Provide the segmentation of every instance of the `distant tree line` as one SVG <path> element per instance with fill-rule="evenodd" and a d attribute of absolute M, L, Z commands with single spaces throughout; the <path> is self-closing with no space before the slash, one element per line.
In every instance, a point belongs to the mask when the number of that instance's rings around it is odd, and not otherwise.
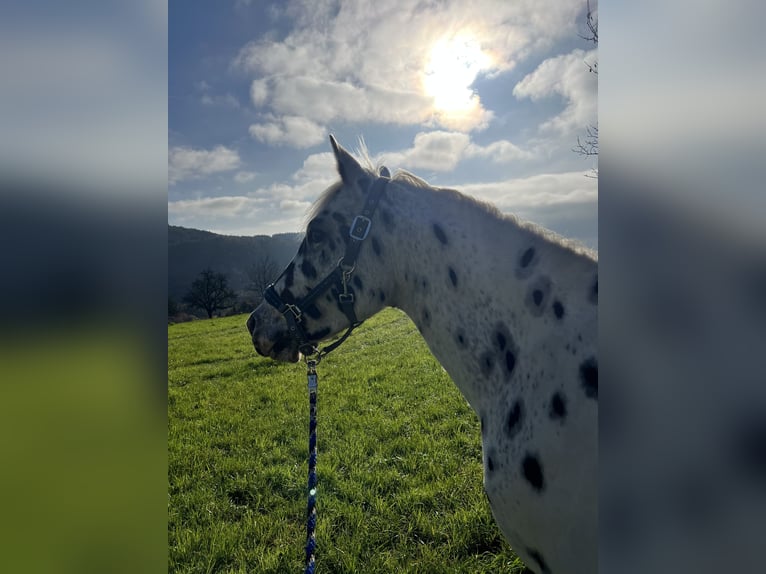
<path fill-rule="evenodd" d="M 203 270 L 192 283 L 180 302 L 168 297 L 168 321 L 177 322 L 198 318 L 197 313 L 203 313 L 208 319 L 218 315 L 246 313 L 254 309 L 262 300 L 266 289 L 278 276 L 280 269 L 278 264 L 269 256 L 264 256 L 257 259 L 248 270 L 249 283 L 246 289 L 238 292 L 230 288 L 226 273 L 217 272 L 209 268 Z"/>

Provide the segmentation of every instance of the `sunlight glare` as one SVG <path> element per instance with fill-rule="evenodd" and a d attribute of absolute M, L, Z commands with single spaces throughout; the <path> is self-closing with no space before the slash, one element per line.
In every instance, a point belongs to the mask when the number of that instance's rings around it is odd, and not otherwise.
<path fill-rule="evenodd" d="M 488 69 L 491 65 L 491 59 L 481 48 L 477 40 L 469 36 L 457 36 L 446 39 L 442 39 L 433 46 L 424 75 L 423 83 L 426 94 L 433 98 L 435 108 L 445 112 L 464 112 L 478 106 L 478 97 L 471 88 L 479 72 Z"/>

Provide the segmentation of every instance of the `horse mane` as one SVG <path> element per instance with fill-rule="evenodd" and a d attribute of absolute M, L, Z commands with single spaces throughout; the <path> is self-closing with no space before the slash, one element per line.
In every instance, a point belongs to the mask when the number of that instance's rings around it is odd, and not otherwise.
<path fill-rule="evenodd" d="M 597 252 L 578 241 L 564 237 L 552 231 L 537 224 L 523 220 L 514 214 L 501 212 L 495 205 L 462 193 L 457 190 L 449 188 L 434 187 L 423 179 L 403 169 L 398 169 L 392 176 L 392 180 L 415 188 L 433 190 L 449 195 L 454 199 L 463 203 L 466 208 L 472 208 L 484 211 L 487 215 L 510 223 L 526 230 L 540 237 L 549 242 L 580 255 L 596 260 L 598 256 Z M 360 159 L 360 164 L 371 177 L 378 177 L 383 166 L 383 162 L 373 162 L 363 138 L 360 137 L 354 155 Z M 342 187 L 342 182 L 339 181 L 329 187 L 322 193 L 309 211 L 306 217 L 306 224 L 323 210 L 329 201 Z"/>

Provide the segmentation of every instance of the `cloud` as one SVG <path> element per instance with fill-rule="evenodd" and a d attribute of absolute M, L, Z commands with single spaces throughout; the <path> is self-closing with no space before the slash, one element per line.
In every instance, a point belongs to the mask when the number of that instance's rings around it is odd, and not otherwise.
<path fill-rule="evenodd" d="M 474 157 L 487 158 L 496 163 L 510 163 L 515 161 L 532 160 L 535 156 L 532 152 L 520 148 L 508 140 L 499 140 L 483 146 L 472 143 L 466 148 L 466 157 Z"/>
<path fill-rule="evenodd" d="M 405 167 L 409 170 L 423 169 L 439 172 L 449 172 L 455 169 L 460 162 L 468 158 L 483 158 L 488 159 L 494 163 L 508 163 L 533 159 L 534 154 L 519 147 L 507 140 L 499 140 L 484 146 L 472 142 L 470 135 L 460 132 L 436 130 L 429 132 L 421 132 L 415 135 L 412 147 L 404 150 L 381 153 L 378 158 L 383 162 Z"/>
<path fill-rule="evenodd" d="M 528 212 L 533 209 L 571 204 L 596 203 L 598 199 L 598 187 L 597 180 L 586 176 L 591 172 L 585 171 L 576 171 L 553 174 L 542 174 L 524 178 L 512 179 L 488 183 L 468 184 L 459 187 L 460 191 L 496 205 L 502 212 Z"/>
<path fill-rule="evenodd" d="M 240 184 L 252 182 L 255 179 L 257 174 L 255 172 L 245 171 L 240 171 L 235 174 L 234 178 L 235 182 Z"/>
<path fill-rule="evenodd" d="M 187 218 L 200 216 L 208 218 L 215 218 L 220 217 L 229 218 L 254 215 L 263 203 L 261 199 L 242 196 L 219 196 L 180 200 L 168 202 L 168 213 L 171 218 Z"/>
<path fill-rule="evenodd" d="M 304 117 L 296 116 L 284 116 L 279 118 L 275 118 L 263 123 L 252 124 L 249 129 L 250 135 L 264 143 L 280 146 L 284 145 L 296 148 L 304 148 L 311 147 L 324 141 L 326 131 L 323 127 Z"/>
<path fill-rule="evenodd" d="M 597 58 L 597 50 L 585 51 L 578 49 L 570 53 L 545 60 L 532 72 L 526 76 L 514 87 L 513 94 L 518 98 L 529 98 L 536 101 L 556 95 L 562 96 L 567 102 L 565 108 L 561 113 L 540 125 L 542 131 L 550 130 L 565 134 L 573 132 L 595 124 L 597 120 L 597 76 L 589 72 L 585 62 L 594 62 Z"/>
<path fill-rule="evenodd" d="M 197 149 L 183 146 L 170 148 L 168 155 L 168 180 L 171 185 L 183 180 L 194 179 L 207 175 L 236 169 L 241 164 L 238 151 L 219 145 L 211 150 Z"/>
<path fill-rule="evenodd" d="M 327 186 L 338 179 L 335 156 L 330 152 L 323 152 L 310 155 L 305 159 L 301 168 L 291 176 L 293 180 L 302 182 L 311 181 L 318 181 L 325 182 Z"/>
<path fill-rule="evenodd" d="M 466 134 L 457 132 L 437 131 L 419 133 L 415 136 L 412 147 L 403 151 L 380 154 L 385 161 L 397 165 L 405 166 L 409 169 L 425 169 L 435 171 L 452 171 L 462 158 L 464 153 L 470 142 L 470 137 Z"/>
<path fill-rule="evenodd" d="M 471 99 L 473 105 L 461 110 L 437 109 L 434 94 L 426 95 L 425 74 L 432 59 L 434 46 L 459 38 L 466 38 L 482 52 L 479 74 L 492 76 L 510 69 L 534 52 L 548 48 L 560 37 L 573 37 L 576 33 L 576 18 L 581 9 L 580 4 L 558 0 L 507 2 L 480 0 L 470 3 L 453 0 L 429 5 L 411 0 L 394 0 L 384 3 L 367 0 L 345 3 L 294 0 L 285 4 L 281 17 L 292 19 L 292 30 L 283 39 L 271 36 L 255 39 L 243 46 L 231 62 L 231 69 L 257 78 L 251 83 L 250 98 L 255 106 L 278 116 L 300 116 L 321 125 L 341 117 L 345 121 L 408 125 L 426 125 L 467 132 L 487 127 L 493 114 L 484 107 L 478 96 Z"/>
<path fill-rule="evenodd" d="M 219 105 L 239 109 L 241 106 L 239 101 L 236 97 L 229 93 L 221 95 L 211 95 L 206 93 L 201 98 L 201 102 L 205 105 Z"/>
<path fill-rule="evenodd" d="M 253 103 L 256 107 L 260 107 L 266 102 L 269 96 L 269 92 L 268 79 L 262 78 L 253 81 L 251 85 L 250 96 Z"/>

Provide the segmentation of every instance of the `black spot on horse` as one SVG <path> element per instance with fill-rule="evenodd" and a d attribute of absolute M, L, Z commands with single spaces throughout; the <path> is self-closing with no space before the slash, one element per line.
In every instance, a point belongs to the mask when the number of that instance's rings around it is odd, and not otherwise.
<path fill-rule="evenodd" d="M 535 249 L 532 247 L 530 247 L 524 251 L 521 256 L 519 260 L 519 266 L 522 268 L 527 268 L 533 260 L 535 253 Z"/>
<path fill-rule="evenodd" d="M 426 307 L 424 307 L 421 312 L 422 322 L 422 326 L 425 327 L 429 327 L 431 323 L 431 315 L 429 309 Z"/>
<path fill-rule="evenodd" d="M 379 294 L 379 298 L 381 302 L 385 302 L 386 298 L 386 297 L 385 293 L 381 290 Z"/>
<path fill-rule="evenodd" d="M 363 290 L 363 283 L 359 276 L 355 276 L 353 280 L 353 283 L 359 290 Z"/>
<path fill-rule="evenodd" d="M 454 288 L 455 286 L 456 288 L 458 279 L 455 270 L 451 267 L 449 267 L 449 278 Z"/>
<path fill-rule="evenodd" d="M 551 398 L 549 410 L 549 417 L 554 420 L 562 420 L 566 418 L 567 412 L 565 396 L 559 392 L 555 392 Z"/>
<path fill-rule="evenodd" d="M 524 416 L 524 407 L 521 400 L 516 400 L 510 410 L 507 419 L 505 430 L 509 438 L 513 438 L 521 429 Z"/>
<path fill-rule="evenodd" d="M 434 222 L 433 227 L 434 233 L 442 245 L 447 245 L 448 243 L 447 237 L 444 231 L 440 225 Z"/>
<path fill-rule="evenodd" d="M 285 288 L 279 293 L 280 297 L 284 303 L 289 304 L 295 304 L 296 298 L 290 289 Z"/>
<path fill-rule="evenodd" d="M 580 381 L 586 396 L 589 398 L 598 399 L 598 370 L 596 358 L 590 357 L 581 364 L 579 368 Z"/>
<path fill-rule="evenodd" d="M 489 456 L 487 456 L 487 469 L 489 472 L 493 472 L 495 467 L 493 459 Z"/>
<path fill-rule="evenodd" d="M 480 371 L 485 378 L 489 377 L 494 369 L 495 363 L 495 354 L 491 351 L 487 351 L 480 357 L 479 362 Z"/>
<path fill-rule="evenodd" d="M 285 270 L 284 274 L 285 282 L 285 287 L 289 289 L 293 285 L 294 281 L 294 273 L 295 263 L 291 262 Z"/>
<path fill-rule="evenodd" d="M 377 237 L 373 236 L 371 240 L 373 250 L 375 254 L 379 257 L 381 257 L 382 252 L 382 248 L 380 242 Z"/>
<path fill-rule="evenodd" d="M 317 277 L 317 273 L 316 269 L 310 261 L 304 260 L 301 265 L 301 271 L 306 278 L 310 279 L 314 279 Z"/>
<path fill-rule="evenodd" d="M 485 424 L 485 420 L 483 416 L 480 419 L 480 426 L 482 437 L 485 433 L 486 428 Z"/>
<path fill-rule="evenodd" d="M 531 276 L 534 268 L 537 264 L 538 260 L 536 256 L 536 251 L 534 247 L 529 247 L 521 252 L 518 257 L 518 261 L 515 272 L 518 279 L 525 279 Z"/>
<path fill-rule="evenodd" d="M 532 315 L 539 317 L 543 313 L 548 301 L 551 289 L 551 280 L 547 277 L 541 276 L 531 284 L 526 297 L 526 305 Z"/>
<path fill-rule="evenodd" d="M 393 217 L 390 211 L 384 209 L 380 211 L 385 230 L 390 233 L 394 230 L 395 226 Z"/>
<path fill-rule="evenodd" d="M 528 452 L 524 457 L 522 464 L 522 469 L 524 477 L 537 492 L 541 492 L 544 488 L 544 478 L 541 464 L 537 456 Z"/>
<path fill-rule="evenodd" d="M 465 347 L 466 345 L 466 339 L 464 333 L 460 330 L 456 335 L 456 339 L 458 343 L 461 347 Z"/>
<path fill-rule="evenodd" d="M 589 297 L 590 302 L 594 304 L 598 304 L 598 275 L 596 275 L 593 283 L 590 290 Z"/>
<path fill-rule="evenodd" d="M 303 310 L 309 317 L 313 319 L 318 319 L 322 317 L 322 313 L 314 303 Z"/>
<path fill-rule="evenodd" d="M 507 344 L 507 340 L 505 334 L 501 332 L 497 332 L 496 335 L 496 342 L 500 350 L 501 351 L 505 350 Z"/>
<path fill-rule="evenodd" d="M 502 322 L 498 322 L 495 327 L 495 331 L 493 335 L 493 343 L 500 355 L 500 360 L 505 362 L 507 374 L 510 376 L 514 371 L 518 349 L 512 336 L 506 324 Z"/>
<path fill-rule="evenodd" d="M 531 548 L 527 548 L 527 552 L 536 563 L 539 569 L 539 574 L 550 574 L 550 571 L 541 553 L 536 550 Z"/>
<path fill-rule="evenodd" d="M 554 314 L 555 315 L 557 319 L 562 319 L 564 315 L 565 312 L 563 304 L 559 301 L 555 300 L 552 306 Z"/>

